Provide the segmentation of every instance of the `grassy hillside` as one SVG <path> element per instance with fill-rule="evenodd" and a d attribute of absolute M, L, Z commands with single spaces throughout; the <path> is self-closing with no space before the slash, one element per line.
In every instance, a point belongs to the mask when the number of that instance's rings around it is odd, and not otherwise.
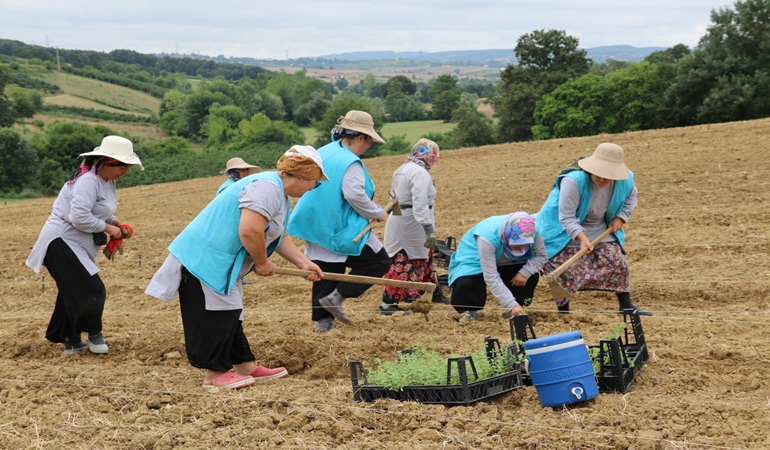
<path fill-rule="evenodd" d="M 56 71 L 34 76 L 52 84 L 58 85 L 64 93 L 45 97 L 45 104 L 61 106 L 70 106 L 84 108 L 90 108 L 118 113 L 131 113 L 144 116 L 157 115 L 160 107 L 160 99 L 135 90 L 101 81 Z"/>

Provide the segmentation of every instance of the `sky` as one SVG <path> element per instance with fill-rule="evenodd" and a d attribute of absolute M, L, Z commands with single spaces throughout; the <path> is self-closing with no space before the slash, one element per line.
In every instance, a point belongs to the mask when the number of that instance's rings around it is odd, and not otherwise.
<path fill-rule="evenodd" d="M 521 35 L 537 30 L 562 30 L 568 35 L 578 38 L 580 49 L 609 45 L 630 45 L 636 47 L 670 47 L 681 43 L 694 48 L 711 23 L 711 11 L 719 8 L 735 9 L 732 0 L 345 0 L 186 0 L 180 1 L 158 0 L 103 1 L 83 0 L 0 0 L 0 39 L 11 39 L 42 46 L 107 52 L 117 49 L 128 49 L 143 53 L 196 53 L 205 55 L 280 60 L 361 51 L 412 51 L 433 52 L 458 50 L 513 49 Z"/>

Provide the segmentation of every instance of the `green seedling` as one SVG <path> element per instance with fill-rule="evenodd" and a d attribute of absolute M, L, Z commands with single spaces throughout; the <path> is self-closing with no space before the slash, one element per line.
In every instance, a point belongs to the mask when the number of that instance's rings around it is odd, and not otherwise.
<path fill-rule="evenodd" d="M 443 356 L 433 347 L 428 347 L 418 342 L 407 351 L 401 351 L 394 360 L 383 360 L 379 358 L 374 358 L 374 368 L 367 373 L 368 385 L 383 386 L 392 390 L 401 391 L 404 387 L 412 385 L 426 386 L 447 385 L 447 357 Z M 505 356 L 487 358 L 487 351 L 483 344 L 472 351 L 466 348 L 466 355 L 453 354 L 449 357 L 471 356 L 479 379 L 481 380 L 509 372 L 513 362 L 507 362 Z M 472 379 L 472 371 L 469 364 L 466 368 L 470 382 L 478 381 Z M 460 384 L 459 377 L 449 380 L 449 384 Z"/>

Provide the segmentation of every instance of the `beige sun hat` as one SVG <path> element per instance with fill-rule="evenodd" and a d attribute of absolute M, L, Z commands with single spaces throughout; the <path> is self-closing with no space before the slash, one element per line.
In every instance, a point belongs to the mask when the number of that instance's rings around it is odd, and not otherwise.
<path fill-rule="evenodd" d="M 368 135 L 376 142 L 384 145 L 385 142 L 374 129 L 374 124 L 372 116 L 367 112 L 355 110 L 350 110 L 344 117 L 340 117 L 337 122 L 339 126 L 345 129 L 359 132 Z"/>
<path fill-rule="evenodd" d="M 125 138 L 118 136 L 111 135 L 103 138 L 100 146 L 96 147 L 93 151 L 78 155 L 81 157 L 88 156 L 104 156 L 112 158 L 122 163 L 132 165 L 138 165 L 143 171 L 144 168 L 137 154 L 133 150 L 133 146 L 131 141 Z"/>
<path fill-rule="evenodd" d="M 225 172 L 226 172 L 232 169 L 257 169 L 254 173 L 261 171 L 261 167 L 259 166 L 253 165 L 246 163 L 243 159 L 239 157 L 235 157 L 228 160 L 226 164 Z"/>
<path fill-rule="evenodd" d="M 611 180 L 623 180 L 629 178 L 629 168 L 623 163 L 624 156 L 624 152 L 623 148 L 616 144 L 610 143 L 601 143 L 596 148 L 592 156 L 578 160 L 578 165 L 585 171 L 603 178 Z"/>

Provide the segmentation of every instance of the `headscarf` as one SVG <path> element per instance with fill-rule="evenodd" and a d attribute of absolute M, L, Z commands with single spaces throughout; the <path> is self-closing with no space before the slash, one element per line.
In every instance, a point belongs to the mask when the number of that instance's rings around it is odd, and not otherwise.
<path fill-rule="evenodd" d="M 427 170 L 430 171 L 431 166 L 439 161 L 439 146 L 433 141 L 425 138 L 421 138 L 412 147 L 410 156 L 406 158 L 405 162 L 413 162 L 421 166 Z"/>
<path fill-rule="evenodd" d="M 241 178 L 241 169 L 235 168 L 227 170 L 226 175 L 227 173 L 228 177 L 234 181 L 239 181 Z"/>
<path fill-rule="evenodd" d="M 513 259 L 523 256 L 527 250 L 521 251 L 514 251 L 511 247 L 516 246 L 529 245 L 534 243 L 535 233 L 535 217 L 523 211 L 518 211 L 508 215 L 503 221 L 500 228 L 500 234 L 503 244 L 503 252 L 508 258 Z"/>
<path fill-rule="evenodd" d="M 112 158 L 104 156 L 87 156 L 82 162 L 78 168 L 73 173 L 66 182 L 66 184 L 70 185 L 75 183 L 79 177 L 93 169 L 96 173 L 102 165 L 112 166 L 126 164 Z"/>
<path fill-rule="evenodd" d="M 298 153 L 288 153 L 288 152 L 280 157 L 276 165 L 277 169 L 288 173 L 295 177 L 305 180 L 318 180 L 323 178 L 321 169 L 313 159 L 307 156 L 302 155 Z"/>

